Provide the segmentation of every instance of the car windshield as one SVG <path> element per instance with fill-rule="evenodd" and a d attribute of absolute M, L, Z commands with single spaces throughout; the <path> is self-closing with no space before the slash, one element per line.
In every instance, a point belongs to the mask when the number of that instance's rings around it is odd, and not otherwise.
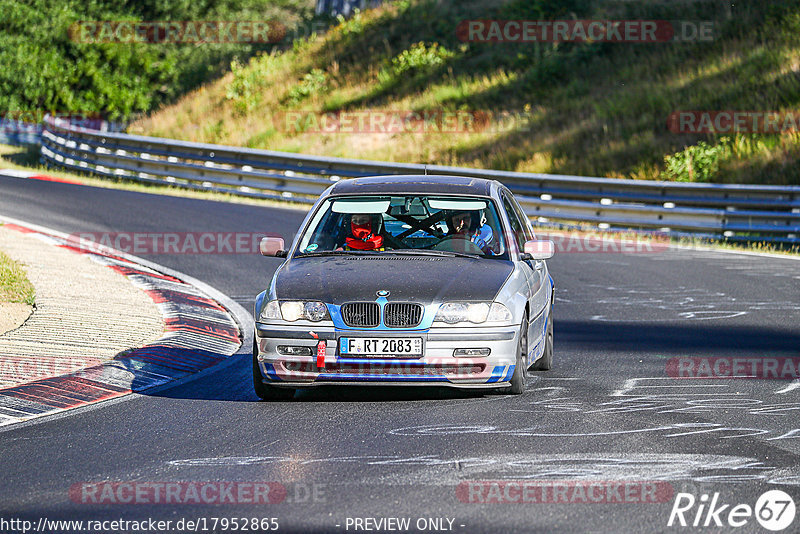
<path fill-rule="evenodd" d="M 318 209 L 300 240 L 296 256 L 328 254 L 389 253 L 463 255 L 485 258 L 508 259 L 502 228 L 495 205 L 490 199 L 477 197 L 457 197 L 422 195 L 393 195 L 383 196 L 334 197 L 326 200 Z"/>

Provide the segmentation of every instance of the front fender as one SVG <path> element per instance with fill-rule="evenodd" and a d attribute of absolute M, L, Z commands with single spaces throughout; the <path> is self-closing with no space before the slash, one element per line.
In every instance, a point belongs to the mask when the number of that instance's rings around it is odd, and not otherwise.
<path fill-rule="evenodd" d="M 500 302 L 507 306 L 512 313 L 513 323 L 519 325 L 522 321 L 528 300 L 528 283 L 523 271 L 517 266 L 505 282 L 495 298 L 495 301 Z"/>
<path fill-rule="evenodd" d="M 254 318 L 257 323 L 258 319 L 261 313 L 262 308 L 265 302 L 267 302 L 266 298 L 267 294 L 267 289 L 258 294 L 256 297 L 254 309 Z"/>

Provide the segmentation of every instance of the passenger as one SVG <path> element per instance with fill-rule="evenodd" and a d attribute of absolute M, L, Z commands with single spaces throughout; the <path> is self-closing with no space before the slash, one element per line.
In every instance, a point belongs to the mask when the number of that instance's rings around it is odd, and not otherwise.
<path fill-rule="evenodd" d="M 380 233 L 382 222 L 382 218 L 380 214 L 353 214 L 350 219 L 350 230 L 351 236 L 345 238 L 344 250 L 356 250 L 365 251 L 376 250 L 383 251 L 383 237 Z"/>

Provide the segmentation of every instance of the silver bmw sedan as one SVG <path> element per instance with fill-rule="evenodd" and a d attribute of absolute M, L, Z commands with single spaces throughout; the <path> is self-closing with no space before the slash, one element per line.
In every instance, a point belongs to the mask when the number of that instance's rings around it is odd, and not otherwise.
<path fill-rule="evenodd" d="M 288 249 L 281 238 L 267 237 L 261 241 L 261 254 L 287 258 L 277 270 L 268 289 L 257 295 L 254 315 L 256 322 L 253 352 L 254 391 L 264 400 L 291 399 L 295 389 L 328 384 L 379 385 L 430 385 L 466 388 L 502 388 L 513 395 L 523 393 L 528 370 L 550 370 L 553 357 L 553 281 L 545 261 L 554 254 L 553 241 L 536 239 L 531 224 L 510 190 L 497 181 L 453 176 L 382 176 L 341 180 L 326 190 L 309 212 Z"/>

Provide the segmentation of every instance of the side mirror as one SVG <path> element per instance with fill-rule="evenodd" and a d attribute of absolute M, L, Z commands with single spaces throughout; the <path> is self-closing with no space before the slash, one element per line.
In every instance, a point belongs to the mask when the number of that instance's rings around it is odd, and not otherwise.
<path fill-rule="evenodd" d="M 286 257 L 286 252 L 284 249 L 285 246 L 283 238 L 277 237 L 271 237 L 267 236 L 262 238 L 259 244 L 260 253 L 264 256 L 279 257 Z"/>
<path fill-rule="evenodd" d="M 553 257 L 555 250 L 555 243 L 551 240 L 531 240 L 524 243 L 524 253 L 534 260 L 545 260 Z"/>

